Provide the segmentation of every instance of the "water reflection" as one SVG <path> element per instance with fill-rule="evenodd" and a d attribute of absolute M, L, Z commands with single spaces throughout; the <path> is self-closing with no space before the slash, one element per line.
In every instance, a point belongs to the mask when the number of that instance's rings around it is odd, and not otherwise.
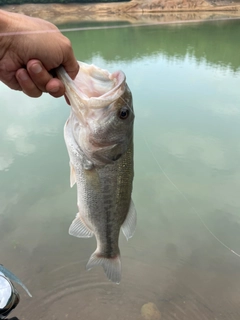
<path fill-rule="evenodd" d="M 175 59 L 179 59 L 183 60 L 187 56 L 194 59 L 198 63 L 205 62 L 211 65 L 218 65 L 222 67 L 228 67 L 233 71 L 239 70 L 240 62 L 238 54 L 238 42 L 236 40 L 240 31 L 240 25 L 239 20 L 227 21 L 181 24 L 161 26 L 147 26 L 130 28 L 94 30 L 89 30 L 77 32 L 71 32 L 66 34 L 74 44 L 75 51 L 83 61 L 87 60 L 91 60 L 93 56 L 100 55 L 105 61 L 135 61 L 142 58 L 161 54 L 171 61 Z M 67 24 L 59 26 L 61 29 L 82 26 L 77 24 Z M 90 26 L 87 23 L 86 28 Z"/>
<path fill-rule="evenodd" d="M 163 319 L 238 319 L 240 312 L 239 305 L 240 289 L 240 259 L 219 243 L 203 225 L 195 210 L 214 234 L 225 244 L 239 253 L 240 234 L 239 230 L 240 150 L 239 138 L 240 126 L 239 88 L 240 84 L 239 60 L 237 47 L 239 30 L 239 21 L 195 25 L 150 27 L 86 31 L 67 33 L 72 41 L 78 59 L 94 63 L 111 71 L 122 69 L 126 73 L 129 85 L 133 93 L 136 116 L 135 129 L 135 174 L 133 198 L 138 212 L 138 226 L 135 236 L 127 243 L 122 236 L 120 240 L 123 270 L 121 285 L 115 286 L 107 281 L 101 267 L 85 272 L 85 265 L 91 252 L 95 249 L 95 239 L 81 240 L 68 236 L 67 230 L 76 212 L 76 191 L 69 188 L 68 158 L 62 132 L 69 110 L 63 99 L 54 99 L 46 95 L 39 99 L 31 99 L 18 92 L 12 92 L 1 84 L 0 153 L 0 250 L 1 262 L 19 276 L 33 294 L 33 299 L 29 301 L 25 295 L 14 314 L 23 319 L 60 319 L 64 318 L 113 319 L 141 319 L 141 306 L 152 301 L 160 311 Z"/>

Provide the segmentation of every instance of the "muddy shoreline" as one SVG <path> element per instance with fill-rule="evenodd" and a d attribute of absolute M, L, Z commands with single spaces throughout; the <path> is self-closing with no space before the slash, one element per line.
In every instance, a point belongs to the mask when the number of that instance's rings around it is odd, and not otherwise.
<path fill-rule="evenodd" d="M 178 21 L 198 20 L 202 21 L 216 19 L 223 19 L 240 18 L 240 2 L 195 0 L 196 1 L 186 0 L 153 0 L 148 2 L 141 0 L 133 0 L 129 2 L 92 4 L 28 4 L 4 6 L 3 9 L 8 11 L 21 13 L 35 17 L 42 18 L 58 25 L 65 23 L 72 23 L 82 21 L 123 21 L 131 23 L 164 23 Z"/>

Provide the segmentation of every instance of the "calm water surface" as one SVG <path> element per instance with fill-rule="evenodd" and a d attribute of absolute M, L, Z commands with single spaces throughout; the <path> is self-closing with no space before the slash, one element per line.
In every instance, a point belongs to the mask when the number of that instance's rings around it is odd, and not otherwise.
<path fill-rule="evenodd" d="M 33 295 L 32 300 L 20 289 L 22 300 L 14 314 L 22 320 L 44 319 L 141 320 L 141 306 L 149 302 L 154 303 L 161 313 L 161 319 L 171 320 L 240 319 L 240 258 L 232 253 L 228 248 L 240 253 L 240 68 L 239 44 L 240 21 L 229 21 L 197 24 L 157 26 L 65 32 L 72 42 L 78 59 L 114 71 L 120 68 L 124 71 L 133 94 L 136 117 L 135 126 L 135 174 L 133 198 L 138 212 L 138 226 L 134 236 L 128 243 L 121 234 L 120 242 L 123 269 L 121 285 L 115 285 L 107 281 L 101 267 L 85 272 L 85 266 L 91 254 L 95 249 L 95 239 L 78 239 L 68 235 L 68 228 L 77 211 L 75 188 L 70 189 L 68 157 L 63 138 L 63 127 L 69 113 L 69 108 L 63 99 L 55 99 L 45 94 L 39 99 L 31 99 L 0 84 L 1 99 L 0 110 L 0 249 L 1 263 L 17 274 L 28 287 Z M 64 25 L 60 28 L 77 27 Z"/>

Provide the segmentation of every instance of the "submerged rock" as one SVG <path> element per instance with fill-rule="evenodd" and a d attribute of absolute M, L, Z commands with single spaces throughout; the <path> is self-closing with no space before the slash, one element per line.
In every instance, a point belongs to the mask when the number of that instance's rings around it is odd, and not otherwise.
<path fill-rule="evenodd" d="M 145 304 L 144 304 L 141 309 L 141 313 L 142 317 L 146 320 L 160 320 L 161 318 L 161 314 L 157 307 L 154 303 L 150 302 Z"/>

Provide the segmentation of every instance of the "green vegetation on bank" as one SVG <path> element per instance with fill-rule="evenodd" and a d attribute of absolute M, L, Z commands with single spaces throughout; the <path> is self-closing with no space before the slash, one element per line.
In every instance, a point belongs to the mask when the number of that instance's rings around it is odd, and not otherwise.
<path fill-rule="evenodd" d="M 148 56 L 150 60 L 161 55 L 170 61 L 190 59 L 195 60 L 200 66 L 205 63 L 210 65 L 222 67 L 228 72 L 228 68 L 234 72 L 240 72 L 239 45 L 239 41 L 235 40 L 239 38 L 240 32 L 240 24 L 238 20 L 232 20 L 230 21 L 222 21 L 186 24 L 178 25 L 145 26 L 132 28 L 113 28 L 98 30 L 84 30 L 77 32 L 68 32 L 64 33 L 71 41 L 74 45 L 74 53 L 83 61 L 94 61 L 95 57 L 99 57 L 109 63 L 115 63 L 122 61 L 133 63 L 138 60 Z M 86 27 L 86 23 L 77 23 L 57 25 L 61 29 Z M 89 23 L 89 28 L 94 25 Z M 94 24 L 99 27 L 101 24 Z M 106 25 L 105 21 L 102 25 Z M 126 44 L 128 48 L 126 51 Z"/>

